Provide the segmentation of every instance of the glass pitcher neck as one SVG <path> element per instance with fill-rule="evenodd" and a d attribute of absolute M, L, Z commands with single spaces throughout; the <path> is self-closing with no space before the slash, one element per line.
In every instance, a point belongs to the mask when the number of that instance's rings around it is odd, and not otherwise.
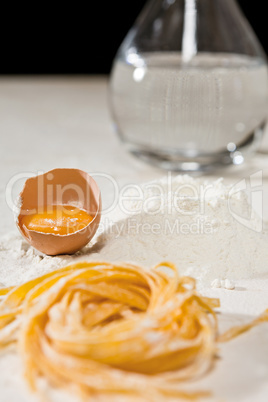
<path fill-rule="evenodd" d="M 242 12 L 236 0 L 148 0 L 145 6 L 122 46 L 121 50 L 125 50 L 130 47 L 139 49 L 139 52 L 173 51 L 184 53 L 185 60 L 189 60 L 196 54 L 200 52 L 219 53 L 228 53 L 239 54 L 266 59 L 265 54 L 260 44 L 248 22 Z"/>

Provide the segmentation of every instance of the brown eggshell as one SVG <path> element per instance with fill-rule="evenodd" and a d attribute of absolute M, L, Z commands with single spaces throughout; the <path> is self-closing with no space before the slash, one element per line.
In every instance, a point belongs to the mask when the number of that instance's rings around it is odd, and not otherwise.
<path fill-rule="evenodd" d="M 72 254 L 86 245 L 93 237 L 99 225 L 101 214 L 101 196 L 99 188 L 93 178 L 86 172 L 76 169 L 58 168 L 32 178 L 28 178 L 20 195 L 20 211 L 17 220 L 17 225 L 24 238 L 36 249 L 47 255 Z M 27 229 L 22 223 L 23 216 L 35 213 L 50 205 L 73 205 L 88 212 L 94 218 L 84 229 L 65 235 L 44 233 Z"/>

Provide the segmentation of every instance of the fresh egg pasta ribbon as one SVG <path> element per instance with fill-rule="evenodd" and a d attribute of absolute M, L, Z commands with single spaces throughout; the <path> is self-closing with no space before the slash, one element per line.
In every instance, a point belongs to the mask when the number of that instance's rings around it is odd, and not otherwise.
<path fill-rule="evenodd" d="M 16 341 L 24 363 L 26 378 L 33 389 L 36 389 L 37 378 L 42 375 L 52 384 L 66 389 L 71 384 L 77 388 L 77 393 L 101 401 L 162 401 L 195 400 L 209 394 L 203 392 L 191 392 L 183 388 L 186 382 L 196 378 L 207 371 L 213 364 L 217 348 L 217 319 L 214 308 L 219 306 L 219 300 L 200 296 L 197 292 L 194 278 L 180 276 L 175 266 L 165 261 L 149 271 L 131 264 L 113 264 L 106 262 L 80 262 L 39 277 L 19 286 L 0 291 L 0 295 L 4 296 L 0 306 L 0 346 L 5 347 Z M 240 327 L 236 332 L 227 334 L 228 339 L 243 331 Z"/>

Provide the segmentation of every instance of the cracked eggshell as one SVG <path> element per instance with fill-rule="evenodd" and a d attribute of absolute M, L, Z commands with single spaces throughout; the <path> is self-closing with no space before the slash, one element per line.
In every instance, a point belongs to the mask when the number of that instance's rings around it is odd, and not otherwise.
<path fill-rule="evenodd" d="M 59 168 L 26 180 L 24 187 L 20 195 L 20 209 L 16 223 L 22 235 L 34 248 L 47 255 L 72 254 L 84 247 L 92 238 L 95 234 L 99 225 L 101 216 L 101 196 L 99 188 L 94 179 L 86 172 L 76 169 Z M 91 222 L 84 228 L 73 233 L 63 235 L 46 233 L 30 230 L 22 223 L 23 216 L 35 213 L 50 205 L 61 205 L 75 206 L 88 212 L 93 218 Z"/>

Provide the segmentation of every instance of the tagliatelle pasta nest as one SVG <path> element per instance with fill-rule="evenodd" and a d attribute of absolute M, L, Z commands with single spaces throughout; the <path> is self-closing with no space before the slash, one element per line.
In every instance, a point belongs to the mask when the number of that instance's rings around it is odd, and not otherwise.
<path fill-rule="evenodd" d="M 16 287 L 0 291 L 0 295 L 5 296 L 0 305 L 0 345 L 4 347 L 17 341 L 24 363 L 28 382 L 34 389 L 39 375 L 46 377 L 51 384 L 65 388 L 72 384 L 80 393 L 102 401 L 122 400 L 127 401 L 164 401 L 186 399 L 192 400 L 207 395 L 200 392 L 190 392 L 184 389 L 185 381 L 194 379 L 207 371 L 213 363 L 217 345 L 217 320 L 214 308 L 219 306 L 219 300 L 202 297 L 195 291 L 195 282 L 193 278 L 179 276 L 176 267 L 170 263 L 165 262 L 148 271 L 130 264 L 116 264 L 97 262 L 84 262 L 65 267 Z M 241 327 L 226 334 L 226 340 L 249 328 Z M 262 320 L 267 319 L 268 311 Z"/>

